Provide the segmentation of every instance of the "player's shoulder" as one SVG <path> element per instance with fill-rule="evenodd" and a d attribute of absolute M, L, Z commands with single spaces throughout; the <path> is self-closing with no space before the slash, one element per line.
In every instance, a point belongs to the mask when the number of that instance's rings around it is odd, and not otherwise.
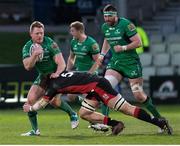
<path fill-rule="evenodd" d="M 90 43 L 95 43 L 96 41 L 93 37 L 89 36 L 87 36 L 87 41 Z"/>
<path fill-rule="evenodd" d="M 47 42 L 53 42 L 53 39 L 48 36 L 44 36 L 44 41 Z"/>
<path fill-rule="evenodd" d="M 32 45 L 33 44 L 32 40 L 28 40 L 30 41 L 27 41 L 23 47 L 23 51 L 25 49 L 29 49 Z"/>
<path fill-rule="evenodd" d="M 101 30 L 106 29 L 109 27 L 107 23 L 103 23 L 101 27 L 103 29 Z"/>
<path fill-rule="evenodd" d="M 120 18 L 119 19 L 120 24 L 125 25 L 127 25 L 131 23 L 129 19 L 122 17 Z"/>
<path fill-rule="evenodd" d="M 78 41 L 74 38 L 72 38 L 70 42 L 73 43 L 74 43 Z"/>

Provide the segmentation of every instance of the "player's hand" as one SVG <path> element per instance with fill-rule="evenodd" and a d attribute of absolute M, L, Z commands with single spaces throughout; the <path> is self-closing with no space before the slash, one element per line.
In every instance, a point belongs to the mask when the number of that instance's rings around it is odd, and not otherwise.
<path fill-rule="evenodd" d="M 36 43 L 34 44 L 33 45 L 33 50 L 32 54 L 36 56 L 38 56 L 42 54 L 43 54 L 43 49 L 41 45 Z"/>
<path fill-rule="evenodd" d="M 52 73 L 50 76 L 50 78 L 55 78 L 59 77 L 60 74 L 58 73 Z"/>
<path fill-rule="evenodd" d="M 114 48 L 115 52 L 119 52 L 123 51 L 122 46 L 118 45 L 114 46 Z"/>
<path fill-rule="evenodd" d="M 99 55 L 98 60 L 97 58 L 96 63 L 100 66 L 101 66 L 104 59 L 104 56 L 103 55 Z"/>
<path fill-rule="evenodd" d="M 29 112 L 30 110 L 31 105 L 30 105 L 27 103 L 26 102 L 23 106 L 23 111 L 25 112 Z"/>

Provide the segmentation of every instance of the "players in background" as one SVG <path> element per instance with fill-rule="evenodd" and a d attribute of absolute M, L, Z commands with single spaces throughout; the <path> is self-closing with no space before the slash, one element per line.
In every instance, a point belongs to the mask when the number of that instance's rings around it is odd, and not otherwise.
<path fill-rule="evenodd" d="M 84 94 L 86 93 L 87 95 L 82 103 L 81 109 L 79 110 L 79 114 L 81 118 L 90 122 L 97 123 L 101 123 L 106 124 L 112 127 L 112 133 L 113 135 L 117 135 L 123 130 L 124 126 L 124 125 L 121 121 L 113 120 L 109 117 L 101 114 L 95 111 L 100 101 L 102 102 L 112 109 L 117 110 L 115 111 L 120 111 L 127 115 L 132 116 L 143 121 L 150 123 L 157 126 L 161 128 L 167 132 L 167 134 L 171 135 L 172 133 L 171 127 L 169 127 L 168 123 L 164 118 L 160 118 L 152 117 L 144 110 L 141 108 L 130 104 L 119 94 L 114 90 L 108 80 L 102 77 L 99 77 L 96 75 L 89 74 L 84 72 L 71 72 L 63 71 L 58 78 L 50 80 L 44 97 L 33 105 L 26 104 L 23 106 L 24 112 L 35 111 L 45 107 L 54 96 L 55 95 L 59 93 L 65 93 L 78 94 L 76 93 Z"/>
<path fill-rule="evenodd" d="M 67 65 L 67 70 L 69 71 L 73 69 L 73 68 L 78 71 L 87 72 L 92 73 L 91 69 L 93 65 L 98 58 L 100 53 L 99 53 L 100 51 L 98 43 L 91 37 L 86 35 L 85 32 L 84 24 L 78 21 L 77 21 L 70 23 L 70 32 L 73 37 L 73 38 L 71 41 L 71 45 L 70 54 L 68 58 Z M 109 112 L 109 108 L 103 104 L 101 104 L 102 113 L 107 116 Z M 92 128 L 94 128 L 98 130 L 105 129 L 107 129 L 105 125 L 99 124 L 93 125 L 92 123 Z M 80 96 L 74 95 L 69 95 L 69 99 L 71 100 L 75 100 L 79 102 L 80 98 Z M 97 70 L 92 74 L 98 74 Z"/>
<path fill-rule="evenodd" d="M 30 70 L 34 67 L 35 67 L 39 74 L 30 89 L 27 96 L 27 103 L 31 105 L 32 105 L 38 100 L 45 94 L 45 90 L 48 84 L 48 78 L 57 78 L 61 72 L 65 70 L 66 65 L 64 59 L 60 50 L 58 46 L 51 38 L 44 36 L 44 25 L 40 22 L 36 21 L 31 24 L 30 28 L 30 32 L 31 40 L 28 41 L 24 46 L 22 51 L 23 61 L 24 66 L 26 70 Z M 77 114 L 71 108 L 66 102 L 62 100 L 61 101 L 58 96 L 53 99 L 51 103 L 53 106 L 58 108 L 66 112 L 70 117 L 71 122 L 71 126 L 72 128 L 76 128 L 77 127 L 79 122 Z M 40 132 L 38 128 L 37 113 L 36 111 L 31 111 L 33 112 L 28 112 L 28 116 L 32 127 L 32 130 L 26 133 L 23 133 L 22 136 L 25 136 L 40 135 Z"/>
<path fill-rule="evenodd" d="M 131 89 L 134 95 L 138 102 L 142 103 L 152 114 L 155 117 L 160 118 L 161 116 L 153 104 L 151 98 L 146 95 L 143 90 L 142 68 L 138 54 L 136 52 L 136 48 L 137 48 L 141 46 L 141 40 L 138 34 L 137 33 L 136 28 L 133 23 L 131 23 L 128 19 L 124 18 L 118 18 L 118 16 L 117 11 L 115 7 L 109 4 L 105 6 L 103 10 L 104 18 L 105 23 L 102 26 L 102 31 L 104 35 L 104 40 L 99 60 L 96 62 L 100 64 L 103 61 L 104 57 L 109 50 L 110 49 L 112 53 L 112 57 L 107 66 L 105 74 L 105 78 L 110 82 L 113 88 L 115 88 L 118 83 L 124 78 L 122 77 L 127 77 L 130 83 Z"/>

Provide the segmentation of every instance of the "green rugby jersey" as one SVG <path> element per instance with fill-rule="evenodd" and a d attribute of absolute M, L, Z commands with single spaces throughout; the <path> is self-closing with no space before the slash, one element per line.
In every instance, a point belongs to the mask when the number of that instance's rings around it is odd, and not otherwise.
<path fill-rule="evenodd" d="M 43 51 L 44 51 L 42 60 L 41 60 L 37 62 L 36 61 L 35 67 L 39 73 L 39 74 L 43 74 L 45 75 L 56 71 L 57 67 L 57 65 L 54 61 L 53 57 L 57 54 L 61 52 L 58 46 L 52 39 L 48 37 L 44 37 L 43 43 L 41 45 L 43 49 Z M 32 52 L 32 47 L 33 43 L 32 40 L 29 40 L 24 46 L 22 50 L 22 58 L 25 59 L 26 57 L 30 57 Z"/>
<path fill-rule="evenodd" d="M 138 57 L 138 56 L 135 49 L 130 50 L 122 52 L 115 52 L 113 48 L 115 47 L 113 46 L 119 45 L 124 46 L 122 45 L 127 45 L 131 42 L 129 38 L 133 36 L 137 33 L 136 28 L 130 21 L 124 18 L 120 18 L 119 20 L 118 18 L 118 23 L 116 25 L 112 26 L 110 26 L 106 23 L 105 22 L 102 26 L 102 31 L 104 35 L 104 37 L 108 42 L 110 46 L 112 53 L 112 57 L 117 59 L 125 61 L 129 61 L 133 59 L 133 58 L 137 59 Z"/>
<path fill-rule="evenodd" d="M 91 68 L 94 63 L 94 61 L 92 57 L 92 55 L 98 54 L 100 52 L 99 45 L 97 43 L 92 37 L 88 36 L 87 37 L 83 42 L 80 42 L 76 39 L 75 38 L 71 40 L 71 50 L 74 54 L 76 57 L 74 67 L 75 65 L 76 70 L 81 71 L 87 71 Z"/>

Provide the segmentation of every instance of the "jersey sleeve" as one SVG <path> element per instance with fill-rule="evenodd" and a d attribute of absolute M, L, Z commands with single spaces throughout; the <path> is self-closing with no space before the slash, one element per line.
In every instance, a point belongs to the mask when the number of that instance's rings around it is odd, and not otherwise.
<path fill-rule="evenodd" d="M 129 20 L 125 19 L 124 21 L 126 22 L 124 22 L 125 26 L 125 32 L 126 34 L 129 38 L 135 35 L 137 32 L 135 25 L 131 22 Z"/>
<path fill-rule="evenodd" d="M 106 26 L 105 22 L 101 27 L 101 32 L 103 35 L 104 37 L 105 35 L 105 24 Z"/>
<path fill-rule="evenodd" d="M 22 50 L 22 59 L 24 59 L 31 56 L 31 50 L 30 52 L 31 48 L 30 50 L 31 45 L 27 44 L 25 44 Z"/>
<path fill-rule="evenodd" d="M 90 53 L 93 55 L 97 54 L 101 51 L 100 50 L 98 43 L 94 41 L 95 42 L 92 42 L 90 49 Z"/>
<path fill-rule="evenodd" d="M 61 51 L 57 43 L 51 39 L 49 37 L 50 44 L 49 48 L 51 53 L 53 54 L 54 57 L 55 55 L 61 53 Z"/>
<path fill-rule="evenodd" d="M 74 40 L 73 38 L 70 42 L 70 49 L 73 53 L 73 48 Z"/>

